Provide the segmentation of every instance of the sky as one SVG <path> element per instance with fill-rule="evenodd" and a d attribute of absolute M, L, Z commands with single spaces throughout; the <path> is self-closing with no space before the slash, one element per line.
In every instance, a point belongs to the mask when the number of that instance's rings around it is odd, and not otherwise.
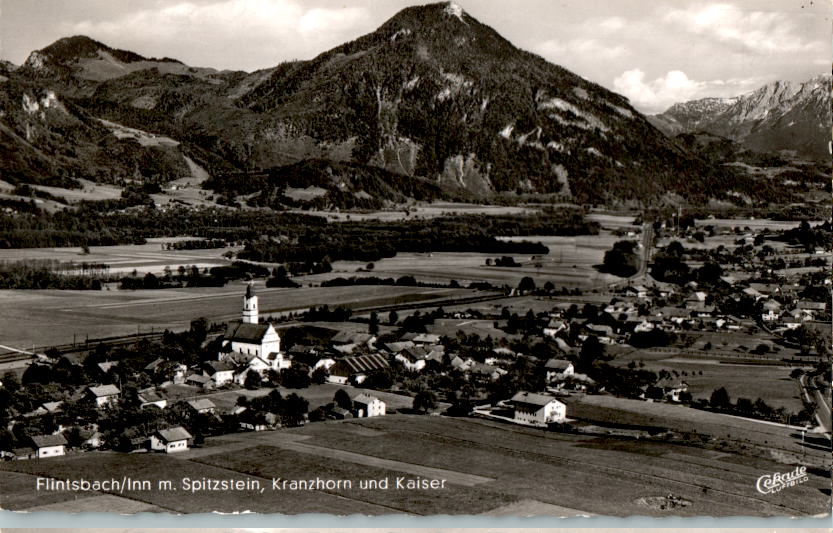
<path fill-rule="evenodd" d="M 645 113 L 660 113 L 674 103 L 704 97 L 727 97 L 743 94 L 775 80 L 801 81 L 832 71 L 830 2 L 812 0 L 457 0 L 466 12 L 520 47 L 628 97 L 636 108 Z M 252 71 L 273 66 L 287 60 L 312 58 L 328 49 L 372 31 L 404 7 L 425 2 L 400 0 L 151 0 L 4 0 L 0 14 L 0 57 L 21 65 L 29 53 L 68 35 L 87 35 L 112 47 L 126 49 L 151 57 L 173 57 L 193 66 Z"/>

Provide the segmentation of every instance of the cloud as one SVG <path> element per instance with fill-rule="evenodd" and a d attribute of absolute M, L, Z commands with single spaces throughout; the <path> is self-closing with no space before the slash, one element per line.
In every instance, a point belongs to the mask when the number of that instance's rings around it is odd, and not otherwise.
<path fill-rule="evenodd" d="M 160 9 L 141 9 L 126 13 L 115 19 L 100 21 L 83 20 L 62 23 L 62 32 L 66 34 L 85 34 L 113 46 L 131 49 L 147 55 L 172 55 L 182 50 L 178 58 L 196 66 L 208 66 L 250 70 L 272 66 L 284 57 L 308 58 L 356 36 L 357 29 L 364 26 L 371 19 L 366 9 L 358 7 L 325 8 L 304 6 L 304 0 L 221 0 L 207 4 L 199 4 L 188 1 L 166 4 Z"/>
<path fill-rule="evenodd" d="M 627 47 L 620 45 L 608 45 L 603 42 L 593 38 L 576 38 L 566 41 L 552 39 L 541 42 L 534 48 L 537 52 L 548 59 L 557 62 L 569 63 L 573 57 L 578 56 L 585 59 L 608 60 L 617 59 L 625 56 L 628 52 Z"/>
<path fill-rule="evenodd" d="M 726 80 L 718 79 L 706 81 L 698 81 L 690 78 L 685 72 L 678 70 L 669 71 L 664 75 L 650 81 L 645 81 L 645 74 L 641 69 L 636 68 L 624 72 L 613 80 L 614 89 L 630 99 L 633 104 L 642 111 L 648 113 L 660 113 L 675 103 L 707 97 L 722 97 L 735 96 L 751 90 L 761 85 L 764 81 L 761 77 L 739 78 L 734 78 Z"/>
<path fill-rule="evenodd" d="M 671 8 L 665 13 L 663 20 L 673 24 L 689 33 L 731 45 L 748 53 L 761 55 L 776 54 L 792 54 L 811 51 L 818 46 L 818 41 L 807 41 L 803 38 L 801 26 L 796 24 L 796 17 L 785 11 L 770 11 L 744 10 L 736 5 L 719 3 L 695 4 L 683 9 Z"/>

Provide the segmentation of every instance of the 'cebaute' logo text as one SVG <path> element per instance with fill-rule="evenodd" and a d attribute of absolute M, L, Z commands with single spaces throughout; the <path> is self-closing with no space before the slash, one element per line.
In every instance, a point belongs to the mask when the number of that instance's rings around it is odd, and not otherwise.
<path fill-rule="evenodd" d="M 808 481 L 807 469 L 805 466 L 795 467 L 794 471 L 783 473 L 777 473 L 764 475 L 758 478 L 756 485 L 757 490 L 763 494 L 772 494 Z"/>

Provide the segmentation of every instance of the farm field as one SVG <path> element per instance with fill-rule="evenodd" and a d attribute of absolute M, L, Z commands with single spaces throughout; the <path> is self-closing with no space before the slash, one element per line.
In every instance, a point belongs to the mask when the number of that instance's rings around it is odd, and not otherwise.
<path fill-rule="evenodd" d="M 672 444 L 553 433 L 489 421 L 426 416 L 395 415 L 381 418 L 310 424 L 302 428 L 269 432 L 236 434 L 210 439 L 207 446 L 179 454 L 144 454 L 88 453 L 52 459 L 13 462 L 0 465 L 0 479 L 15 479 L 13 484 L 2 483 L 4 509 L 23 510 L 42 503 L 34 494 L 34 475 L 46 475 L 61 479 L 83 472 L 89 480 L 127 476 L 140 480 L 179 480 L 184 477 L 262 481 L 265 491 L 178 492 L 175 499 L 163 491 L 126 491 L 119 496 L 156 508 L 175 512 L 240 511 L 295 513 L 309 512 L 383 514 L 394 512 L 417 514 L 501 514 L 501 509 L 521 508 L 555 512 L 560 515 L 599 514 L 618 516 L 729 516 L 738 514 L 764 516 L 806 516 L 829 511 L 829 478 L 811 468 L 808 482 L 764 498 L 754 487 L 761 472 L 787 471 L 789 466 L 765 459 Z M 428 479 L 446 479 L 445 488 L 414 490 L 359 490 L 358 480 L 417 476 Z M 353 487 L 306 491 L 271 491 L 271 478 L 310 479 L 314 478 L 352 480 Z M 688 506 L 665 510 L 645 504 L 645 498 L 664 497 L 670 493 L 689 502 Z M 71 508 L 72 494 L 50 494 L 52 505 L 62 500 Z"/>
<path fill-rule="evenodd" d="M 790 457 L 796 460 L 800 458 L 807 464 L 824 464 L 829 466 L 830 456 L 829 440 L 824 440 L 821 446 L 810 446 L 802 447 L 800 434 L 795 430 L 786 426 L 700 410 L 680 405 L 633 400 L 603 395 L 584 395 L 578 394 L 562 400 L 568 405 L 569 416 L 604 423 L 627 424 L 663 427 L 680 433 L 704 434 L 731 444 L 736 448 L 761 447 L 763 457 Z"/>
<path fill-rule="evenodd" d="M 443 216 L 484 214 L 489 215 L 502 215 L 531 214 L 539 212 L 538 208 L 518 206 L 501 206 L 448 202 L 437 202 L 428 204 L 413 205 L 397 209 L 361 212 L 343 212 L 316 210 L 296 210 L 291 212 L 320 216 L 332 221 L 344 221 L 348 220 L 359 221 L 369 220 L 384 221 L 396 221 L 408 219 L 429 219 Z"/>
<path fill-rule="evenodd" d="M 149 272 L 160 274 L 167 265 L 176 274 L 178 267 L 196 265 L 201 269 L 230 264 L 229 260 L 221 255 L 237 248 L 223 248 L 199 250 L 163 250 L 164 244 L 192 239 L 188 237 L 176 237 L 174 238 L 151 238 L 146 244 L 138 245 L 92 246 L 89 254 L 83 254 L 81 247 L 35 248 L 7 249 L 0 251 L 0 263 L 18 261 L 54 260 L 64 263 L 74 262 L 80 267 L 81 263 L 94 263 L 110 265 L 109 273 L 113 275 L 128 275 L 135 269 L 140 276 Z"/>
<path fill-rule="evenodd" d="M 729 219 L 718 219 L 695 219 L 694 224 L 697 226 L 713 226 L 717 228 L 723 228 L 728 227 L 732 228 L 737 227 L 743 228 L 748 227 L 753 230 L 767 228 L 771 231 L 781 231 L 795 228 L 800 225 L 800 221 L 777 221 L 766 219 L 745 218 Z M 824 221 L 808 221 L 812 225 L 820 224 Z"/>
<path fill-rule="evenodd" d="M 723 363 L 711 360 L 698 360 L 673 357 L 661 359 L 645 359 L 645 370 L 658 372 L 663 369 L 680 373 L 679 380 L 686 382 L 694 399 L 709 399 L 711 394 L 716 388 L 725 387 L 734 403 L 741 396 L 754 401 L 759 397 L 763 398 L 771 407 L 783 407 L 793 412 L 799 412 L 803 406 L 800 397 L 800 390 L 797 381 L 789 377 L 792 368 L 778 365 L 754 365 Z M 629 359 L 637 361 L 638 350 L 626 358 L 616 359 L 612 363 L 624 367 Z"/>
<path fill-rule="evenodd" d="M 502 237 L 498 240 L 540 242 L 550 249 L 547 255 L 539 256 L 516 254 L 512 256 L 522 266 L 516 267 L 486 266 L 487 259 L 494 259 L 500 255 L 469 252 L 404 253 L 375 262 L 373 271 L 361 271 L 368 264 L 354 261 L 338 261 L 333 264 L 333 272 L 303 277 L 303 281 L 317 283 L 338 277 L 369 276 L 397 278 L 406 275 L 414 276 L 418 281 L 446 283 L 453 280 L 465 285 L 473 281 L 487 281 L 498 286 L 506 284 L 515 287 L 524 276 L 532 277 L 539 286 L 551 280 L 557 287 L 578 287 L 601 286 L 622 280 L 618 277 L 598 272 L 593 266 L 602 263 L 604 254 L 620 238 L 604 233 L 597 236 L 560 237 L 554 236 Z"/>
<path fill-rule="evenodd" d="M 22 349 L 31 349 L 32 345 L 43 346 L 72 342 L 74 333 L 81 342 L 87 335 L 91 338 L 137 333 L 137 328 L 146 333 L 151 329 L 185 329 L 196 317 L 204 317 L 210 321 L 225 321 L 238 318 L 245 282 L 233 282 L 222 288 L 202 288 L 123 291 L 0 290 L 0 344 Z M 304 309 L 314 305 L 345 305 L 364 307 L 399 303 L 417 300 L 471 295 L 471 291 L 460 289 L 441 289 L 414 287 L 306 287 L 294 289 L 278 288 L 264 288 L 262 283 L 256 283 L 261 315 L 265 317 L 285 311 Z M 31 328 L 32 323 L 38 324 L 38 328 Z"/>

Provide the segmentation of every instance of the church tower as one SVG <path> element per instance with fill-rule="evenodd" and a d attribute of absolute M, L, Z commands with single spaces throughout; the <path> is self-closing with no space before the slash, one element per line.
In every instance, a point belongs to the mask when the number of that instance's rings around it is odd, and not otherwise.
<path fill-rule="evenodd" d="M 255 294 L 253 285 L 251 282 L 247 287 L 247 288 L 243 303 L 242 322 L 244 323 L 257 324 L 259 319 L 258 304 L 258 298 Z"/>

